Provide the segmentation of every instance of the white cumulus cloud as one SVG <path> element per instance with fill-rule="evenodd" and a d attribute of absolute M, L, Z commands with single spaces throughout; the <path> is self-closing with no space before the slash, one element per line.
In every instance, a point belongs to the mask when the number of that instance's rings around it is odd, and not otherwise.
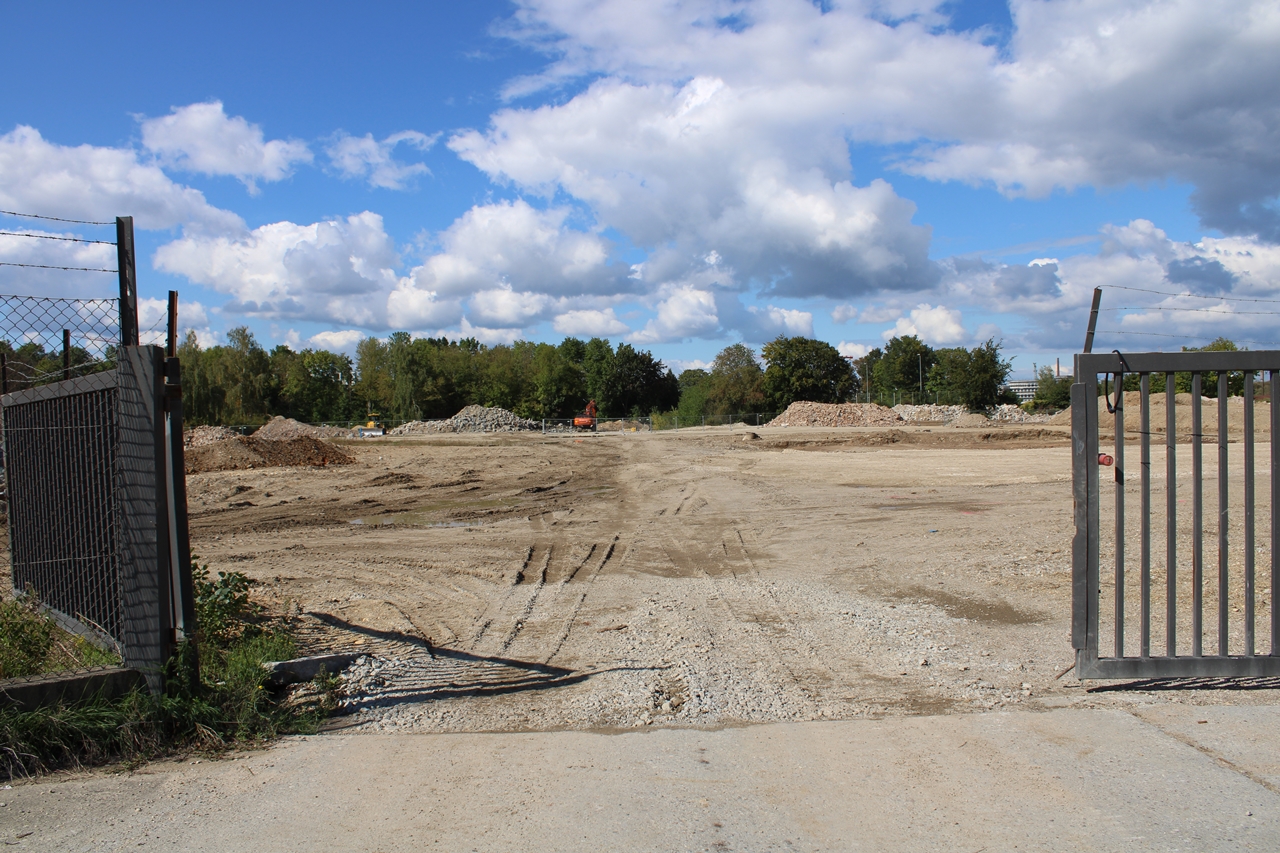
<path fill-rule="evenodd" d="M 407 189 L 416 176 L 429 173 L 428 167 L 422 163 L 407 163 L 394 159 L 394 149 L 401 144 L 423 151 L 429 150 L 438 138 L 439 134 L 429 136 L 418 131 L 404 131 L 390 135 L 382 140 L 376 140 L 371 133 L 360 137 L 339 133 L 325 149 L 335 169 L 345 178 L 366 180 L 371 187 L 398 190 Z"/>
<path fill-rule="evenodd" d="M 366 333 L 359 330 L 349 329 L 345 330 L 328 330 L 317 333 L 310 337 L 309 341 L 314 347 L 334 352 L 351 352 L 359 342 L 366 337 Z"/>
<path fill-rule="evenodd" d="M 961 312 L 941 305 L 935 306 L 923 302 L 907 316 L 899 317 L 894 327 L 882 333 L 883 339 L 912 335 L 933 346 L 952 346 L 964 343 L 969 336 L 962 324 Z"/>
<path fill-rule="evenodd" d="M 133 215 L 137 227 L 144 229 L 167 229 L 179 226 L 214 233 L 240 232 L 245 224 L 236 214 L 211 206 L 200 191 L 173 182 L 157 165 L 141 162 L 135 150 L 87 145 L 66 146 L 46 141 L 36 129 L 22 125 L 0 137 L 0 206 L 7 209 L 67 218 L 109 221 L 120 215 Z"/>
<path fill-rule="evenodd" d="M 304 225 L 287 222 L 268 224 L 236 237 L 188 235 L 160 247 L 153 258 L 158 270 L 180 275 L 234 297 L 222 311 L 274 319 L 296 319 L 357 324 L 372 328 L 384 328 L 387 318 L 387 295 L 399 281 L 394 271 L 399 259 L 378 215 L 366 211 L 346 218 Z"/>
<path fill-rule="evenodd" d="M 295 164 L 312 162 L 313 156 L 306 143 L 298 140 L 266 140 L 262 128 L 239 116 L 228 117 L 220 100 L 172 108 L 169 115 L 143 119 L 141 123 L 143 145 L 158 156 L 162 163 L 173 168 L 210 175 L 232 176 L 243 182 L 252 194 L 257 192 L 256 181 L 277 182 L 291 174 Z"/>
<path fill-rule="evenodd" d="M 553 328 L 557 333 L 568 336 L 585 337 L 604 337 L 626 335 L 632 330 L 616 317 L 612 308 L 602 309 L 584 309 L 568 311 L 554 317 Z"/>

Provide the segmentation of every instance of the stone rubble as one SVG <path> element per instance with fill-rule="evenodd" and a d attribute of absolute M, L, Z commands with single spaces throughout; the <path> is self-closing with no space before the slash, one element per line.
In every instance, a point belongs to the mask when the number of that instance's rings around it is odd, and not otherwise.
<path fill-rule="evenodd" d="M 840 427 L 885 426 L 900 424 L 902 417 L 892 409 L 875 404 L 852 403 L 836 404 L 826 404 L 796 401 L 782 413 L 764 426 L 771 427 Z"/>
<path fill-rule="evenodd" d="M 450 433 L 482 433 L 511 432 L 527 430 L 542 430 L 541 421 L 522 418 L 503 408 L 471 405 L 464 408 L 451 418 L 431 421 L 412 421 L 390 430 L 387 434 L 393 436 Z"/>

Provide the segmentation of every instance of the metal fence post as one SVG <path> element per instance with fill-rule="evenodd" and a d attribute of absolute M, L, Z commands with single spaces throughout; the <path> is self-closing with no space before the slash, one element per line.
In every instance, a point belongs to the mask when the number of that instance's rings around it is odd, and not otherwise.
<path fill-rule="evenodd" d="M 71 375 L 70 329 L 63 329 L 62 342 L 63 380 L 70 379 Z"/>
<path fill-rule="evenodd" d="M 120 320 L 120 346 L 137 346 L 139 342 L 133 220 L 131 216 L 116 218 L 118 267 L 120 294 L 119 314 Z"/>

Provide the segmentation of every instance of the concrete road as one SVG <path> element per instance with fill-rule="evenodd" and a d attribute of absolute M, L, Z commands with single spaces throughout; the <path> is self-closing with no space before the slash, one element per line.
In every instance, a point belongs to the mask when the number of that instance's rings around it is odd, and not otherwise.
<path fill-rule="evenodd" d="M 1192 707 L 1169 704 L 1132 710 L 1081 709 L 762 725 L 715 730 L 655 729 L 619 734 L 576 732 L 473 734 L 332 734 L 287 740 L 274 748 L 225 760 L 158 763 L 134 772 L 59 777 L 0 790 L 0 839 L 17 849 L 94 851 L 151 849 L 196 851 L 643 850 L 683 851 L 1152 850 L 1280 850 L 1280 706 Z"/>

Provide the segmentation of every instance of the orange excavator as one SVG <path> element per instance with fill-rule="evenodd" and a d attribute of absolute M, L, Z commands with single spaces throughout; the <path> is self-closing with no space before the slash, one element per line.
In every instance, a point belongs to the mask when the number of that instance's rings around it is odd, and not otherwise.
<path fill-rule="evenodd" d="M 573 418 L 573 424 L 574 428 L 596 431 L 597 421 L 597 406 L 594 399 L 588 402 L 582 415 L 578 415 Z"/>

